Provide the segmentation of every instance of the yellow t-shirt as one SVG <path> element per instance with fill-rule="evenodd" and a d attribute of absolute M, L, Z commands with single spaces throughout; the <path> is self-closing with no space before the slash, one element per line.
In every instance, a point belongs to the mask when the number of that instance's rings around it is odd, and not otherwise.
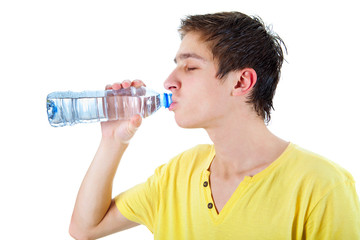
<path fill-rule="evenodd" d="M 292 239 L 332 239 L 351 240 L 360 239 L 360 205 L 352 176 L 344 169 L 320 156 L 305 150 L 291 143 L 278 159 L 261 172 L 251 177 L 245 177 L 219 214 L 214 206 L 210 187 L 208 183 L 210 174 L 208 169 L 215 155 L 214 145 L 199 145 L 175 157 L 168 163 L 157 168 L 154 174 L 144 183 L 116 196 L 116 204 L 120 212 L 130 220 L 147 226 L 154 235 L 154 239 L 176 240 L 177 239 L 195 240 L 228 239 L 269 239 L 273 240 Z"/>

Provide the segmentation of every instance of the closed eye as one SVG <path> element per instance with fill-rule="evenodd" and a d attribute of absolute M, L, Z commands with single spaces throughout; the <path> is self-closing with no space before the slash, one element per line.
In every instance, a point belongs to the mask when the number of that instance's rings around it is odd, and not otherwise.
<path fill-rule="evenodd" d="M 194 67 L 187 67 L 186 70 L 188 71 L 192 71 L 198 69 Z"/>

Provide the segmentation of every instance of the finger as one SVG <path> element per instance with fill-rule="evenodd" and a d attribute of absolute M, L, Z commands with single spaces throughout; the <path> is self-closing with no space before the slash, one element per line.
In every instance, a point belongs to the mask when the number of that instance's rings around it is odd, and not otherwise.
<path fill-rule="evenodd" d="M 142 117 L 138 114 L 136 115 L 135 115 L 131 118 L 130 122 L 132 126 L 136 129 L 138 129 L 140 126 L 142 122 Z"/>
<path fill-rule="evenodd" d="M 121 85 L 123 88 L 129 88 L 131 86 L 131 82 L 128 80 L 124 80 Z"/>
<path fill-rule="evenodd" d="M 105 86 L 105 90 L 109 90 L 113 88 L 112 87 L 110 84 L 108 84 Z"/>
<path fill-rule="evenodd" d="M 122 88 L 122 87 L 121 83 L 116 83 L 112 84 L 112 89 L 114 90 L 118 90 Z"/>
<path fill-rule="evenodd" d="M 141 125 L 142 119 L 140 115 L 134 115 L 128 122 L 127 129 L 127 135 L 124 140 L 123 142 L 127 144 L 129 143 L 131 139 L 134 135 L 139 127 Z"/>
<path fill-rule="evenodd" d="M 137 88 L 142 86 L 146 87 L 147 86 L 143 83 L 144 82 L 138 79 L 137 79 L 132 82 L 132 86 L 136 87 Z"/>

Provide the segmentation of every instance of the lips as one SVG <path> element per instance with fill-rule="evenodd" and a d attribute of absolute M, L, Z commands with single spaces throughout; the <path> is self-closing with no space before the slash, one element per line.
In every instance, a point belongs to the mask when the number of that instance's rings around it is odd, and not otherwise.
<path fill-rule="evenodd" d="M 177 102 L 172 102 L 168 109 L 170 110 L 168 111 L 172 111 L 176 108 Z"/>
<path fill-rule="evenodd" d="M 176 107 L 177 103 L 178 104 L 177 100 L 177 96 L 174 96 L 174 93 L 172 96 L 172 102 L 169 107 L 168 109 L 169 111 L 173 111 Z"/>

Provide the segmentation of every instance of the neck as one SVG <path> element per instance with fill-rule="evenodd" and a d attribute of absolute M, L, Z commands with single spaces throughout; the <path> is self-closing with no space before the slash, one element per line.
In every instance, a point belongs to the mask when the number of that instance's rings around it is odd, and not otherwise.
<path fill-rule="evenodd" d="M 208 128 L 206 130 L 215 147 L 216 155 L 211 165 L 210 170 L 213 174 L 224 177 L 235 176 L 253 175 L 267 167 L 272 162 L 278 158 L 288 145 L 288 143 L 272 134 L 265 125 L 263 120 L 257 117 L 249 117 L 240 121 L 233 121 L 237 118 L 231 118 L 216 127 Z"/>

